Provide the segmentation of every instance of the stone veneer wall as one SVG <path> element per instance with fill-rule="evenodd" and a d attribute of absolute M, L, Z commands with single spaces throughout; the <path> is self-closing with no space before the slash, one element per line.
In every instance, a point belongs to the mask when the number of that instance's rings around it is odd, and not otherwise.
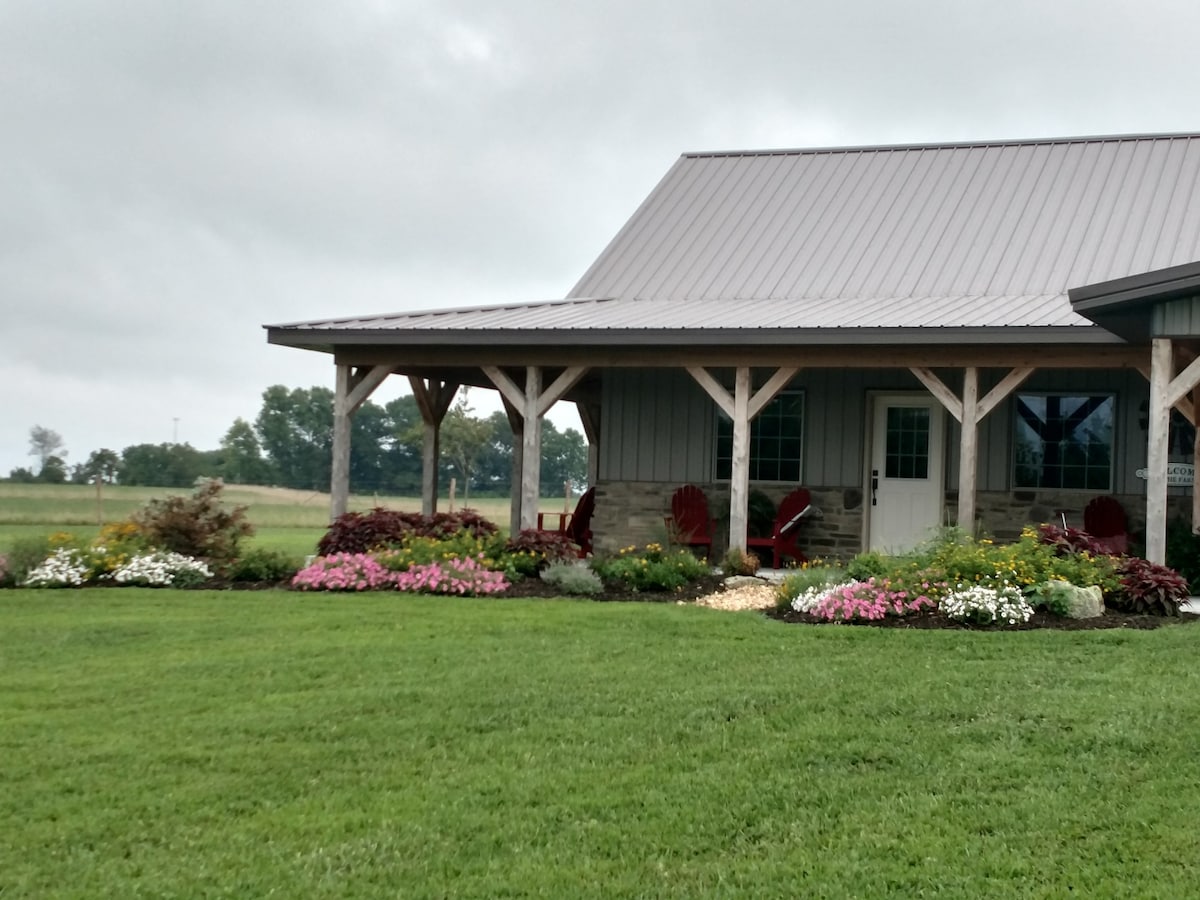
<path fill-rule="evenodd" d="M 666 518 L 670 513 L 671 498 L 679 483 L 611 481 L 598 483 L 596 491 L 596 506 L 592 522 L 594 548 L 597 553 L 614 553 L 622 547 L 667 539 Z M 848 557 L 861 550 L 863 518 L 861 489 L 855 488 L 819 489 L 811 489 L 813 505 L 822 512 L 820 518 L 811 518 L 802 526 L 805 530 L 800 546 L 809 556 Z M 697 484 L 707 495 L 711 515 L 717 519 L 717 532 L 713 555 L 716 560 L 727 550 L 730 492 L 728 483 Z M 769 496 L 776 505 L 793 487 L 752 485 L 752 490 L 760 490 Z"/>
<path fill-rule="evenodd" d="M 665 541 L 668 534 L 664 519 L 669 515 L 671 496 L 680 485 L 675 483 L 610 481 L 597 484 L 596 507 L 592 524 L 596 553 L 612 553 L 625 546 Z M 980 492 L 977 497 L 978 532 L 1002 541 L 1015 540 L 1024 524 L 1061 521 L 1057 511 L 1066 509 L 1068 526 L 1083 528 L 1083 508 L 1096 494 L 1052 491 Z M 862 549 L 863 509 L 861 488 L 810 488 L 814 504 L 822 514 L 804 524 L 805 534 L 800 546 L 811 557 L 848 558 Z M 698 484 L 708 497 L 711 515 L 718 519 L 714 559 L 719 559 L 726 549 L 729 514 L 729 483 Z M 1130 532 L 1140 541 L 1145 537 L 1145 495 L 1116 495 L 1128 515 Z M 1191 516 L 1191 496 L 1186 494 L 1172 494 L 1168 499 L 1168 518 Z M 752 485 L 752 490 L 762 490 L 777 504 L 791 487 Z M 946 497 L 947 523 L 953 523 L 958 493 L 950 490 Z"/>
<path fill-rule="evenodd" d="M 1060 510 L 1065 510 L 1067 526 L 1083 529 L 1084 508 L 1097 494 L 1062 491 L 1034 491 L 982 492 L 977 495 L 977 521 L 979 532 L 1003 541 L 1016 539 L 1023 524 L 1042 523 L 1061 524 Z M 1145 538 L 1145 495 L 1114 495 L 1126 512 L 1129 533 L 1140 542 Z M 1191 519 L 1191 496 L 1187 494 L 1171 494 L 1168 498 L 1168 520 L 1178 517 Z M 946 502 L 951 522 L 957 502 L 957 492 L 950 492 Z"/>

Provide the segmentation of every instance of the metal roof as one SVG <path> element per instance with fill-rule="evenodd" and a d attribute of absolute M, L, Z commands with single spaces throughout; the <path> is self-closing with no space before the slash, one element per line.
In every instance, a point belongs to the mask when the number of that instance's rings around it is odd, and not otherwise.
<path fill-rule="evenodd" d="M 367 316 L 275 326 L 308 332 L 337 331 L 365 332 L 398 329 L 416 332 L 454 332 L 508 330 L 537 331 L 638 329 L 661 331 L 797 329 L 932 328 L 1008 327 L 1015 316 L 1025 326 L 1049 327 L 1091 324 L 1056 295 L 1025 295 L 1021 296 L 885 297 L 855 299 L 798 298 L 782 305 L 753 299 L 705 298 L 689 301 L 683 316 L 675 305 L 652 298 L 603 298 Z"/>
<path fill-rule="evenodd" d="M 497 331 L 528 334 L 640 329 L 681 334 L 710 330 L 814 329 L 818 330 L 1097 327 L 1071 308 L 1067 289 L 1200 260 L 1200 135 L 1145 135 L 975 143 L 690 154 L 681 157 L 563 301 L 274 325 L 269 340 L 311 342 L 315 332 L 387 332 L 427 342 L 435 332 Z"/>

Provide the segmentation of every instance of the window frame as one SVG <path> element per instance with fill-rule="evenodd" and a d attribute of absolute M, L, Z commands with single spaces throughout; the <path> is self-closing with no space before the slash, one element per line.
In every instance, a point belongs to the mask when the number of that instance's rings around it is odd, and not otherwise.
<path fill-rule="evenodd" d="M 750 481 L 766 484 L 800 485 L 804 483 L 807 420 L 808 410 L 806 390 L 802 388 L 785 388 L 778 393 L 750 423 Z M 713 452 L 713 470 L 715 482 L 730 482 L 732 475 L 732 420 L 718 407 L 715 412 Z M 759 478 L 758 473 L 762 464 L 762 457 L 756 454 L 756 447 L 761 447 L 763 442 L 772 440 L 782 441 L 799 441 L 799 451 L 796 457 L 777 455 L 766 459 L 773 461 L 777 475 L 784 463 L 796 465 L 796 479 L 784 478 Z M 769 421 L 772 408 L 786 399 L 797 399 L 799 403 L 799 432 L 797 436 L 783 435 L 763 435 L 759 433 L 765 422 Z M 730 449 L 729 455 L 722 455 L 723 441 L 728 441 Z M 728 435 L 723 434 L 723 428 L 728 428 Z M 724 472 L 722 466 L 728 466 Z"/>
<path fill-rule="evenodd" d="M 1118 393 L 1113 390 L 1043 390 L 1014 393 L 1012 397 L 1010 425 L 1011 445 L 1009 475 L 1013 490 L 1071 491 L 1100 494 L 1110 493 L 1115 489 L 1120 420 L 1119 415 Z M 1045 467 L 1044 452 L 1036 467 L 1036 483 L 1026 485 L 1019 480 L 1019 450 L 1022 444 L 1021 427 L 1032 428 L 1021 416 L 1020 405 L 1023 398 L 1069 398 L 1087 403 L 1098 399 L 1110 402 L 1107 477 L 1104 487 L 1088 485 L 1089 473 L 1099 469 L 1098 464 L 1093 466 L 1086 461 L 1082 466 L 1059 463 L 1059 485 L 1043 485 Z M 1083 486 L 1063 485 L 1063 472 L 1072 469 L 1083 473 Z M 1083 427 L 1100 406 L 1082 418 L 1072 430 Z M 1044 449 L 1047 438 L 1037 435 Z M 1034 469 L 1033 464 L 1029 462 L 1028 467 Z"/>

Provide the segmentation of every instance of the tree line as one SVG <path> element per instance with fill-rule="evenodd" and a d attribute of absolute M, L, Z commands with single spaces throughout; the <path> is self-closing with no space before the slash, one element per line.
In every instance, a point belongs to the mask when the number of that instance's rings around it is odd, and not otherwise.
<path fill-rule="evenodd" d="M 253 423 L 237 418 L 214 450 L 199 450 L 186 443 L 136 444 L 117 452 L 107 447 L 92 451 L 84 462 L 69 466 L 61 435 L 38 424 L 30 430 L 30 454 L 38 458 L 37 470 L 20 466 L 9 473 L 10 481 L 56 483 L 102 483 L 168 487 L 191 487 L 199 477 L 218 477 L 231 484 L 270 485 L 325 492 L 330 486 L 333 433 L 333 390 L 319 386 L 306 389 L 273 385 L 264 391 L 260 410 Z M 358 493 L 420 494 L 422 473 L 423 423 L 414 397 L 406 395 L 379 406 L 368 399 L 351 418 L 350 488 Z M 455 477 L 460 495 L 508 495 L 512 480 L 513 435 L 506 415 L 500 411 L 483 418 L 474 415 L 465 388 L 441 424 L 439 473 L 442 490 Z M 550 420 L 543 421 L 541 491 L 549 496 L 560 495 L 567 481 L 577 491 L 586 483 L 587 449 L 583 436 L 575 429 L 558 430 Z"/>

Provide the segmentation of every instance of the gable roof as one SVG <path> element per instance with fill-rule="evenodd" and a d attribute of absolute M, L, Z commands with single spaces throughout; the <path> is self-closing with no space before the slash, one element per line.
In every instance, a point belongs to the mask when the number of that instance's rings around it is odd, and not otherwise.
<path fill-rule="evenodd" d="M 1067 289 L 1200 260 L 1200 135 L 1181 134 L 724 153 L 689 153 L 680 158 L 570 292 L 567 301 L 274 325 L 270 341 L 315 347 L 336 336 L 389 336 L 389 342 L 428 344 L 440 335 L 480 333 L 529 341 L 639 336 L 657 342 L 672 334 L 691 342 L 699 332 L 780 339 L 862 340 L 865 332 L 923 329 L 922 340 L 952 341 L 972 332 L 1010 341 L 1042 330 L 1042 341 L 1066 327 L 1075 338 L 1120 341 L 1071 309 Z"/>

